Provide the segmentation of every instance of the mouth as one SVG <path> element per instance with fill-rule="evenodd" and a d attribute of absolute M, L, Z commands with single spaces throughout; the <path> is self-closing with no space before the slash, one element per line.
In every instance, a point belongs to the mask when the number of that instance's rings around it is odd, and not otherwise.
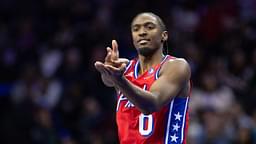
<path fill-rule="evenodd" d="M 142 45 L 143 45 L 149 42 L 151 40 L 149 39 L 140 39 L 136 42 L 138 43 Z"/>

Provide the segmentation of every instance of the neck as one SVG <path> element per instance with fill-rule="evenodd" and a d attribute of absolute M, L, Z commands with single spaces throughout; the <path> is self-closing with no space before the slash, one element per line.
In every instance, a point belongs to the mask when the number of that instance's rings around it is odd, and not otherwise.
<path fill-rule="evenodd" d="M 156 53 L 151 56 L 144 57 L 146 56 L 139 55 L 140 67 L 140 74 L 143 73 L 148 70 L 152 67 L 158 64 L 162 61 L 163 55 L 162 51 L 160 48 Z"/>

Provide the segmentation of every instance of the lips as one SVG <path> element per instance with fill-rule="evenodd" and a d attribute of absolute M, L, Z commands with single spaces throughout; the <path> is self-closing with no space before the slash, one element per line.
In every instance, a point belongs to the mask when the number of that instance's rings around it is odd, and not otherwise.
<path fill-rule="evenodd" d="M 137 41 L 139 44 L 143 44 L 146 43 L 150 41 L 150 39 L 140 39 Z"/>

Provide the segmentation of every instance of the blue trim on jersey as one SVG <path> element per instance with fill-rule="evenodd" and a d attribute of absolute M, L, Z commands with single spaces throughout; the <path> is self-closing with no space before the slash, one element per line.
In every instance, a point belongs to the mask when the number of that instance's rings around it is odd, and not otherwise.
<path fill-rule="evenodd" d="M 157 70 L 155 74 L 155 79 L 156 81 L 159 77 L 159 73 L 162 66 L 162 65 L 168 57 L 168 56 L 167 54 L 161 62 L 160 65 L 161 65 Z"/>
<path fill-rule="evenodd" d="M 167 116 L 167 120 L 165 132 L 165 136 L 164 143 L 167 144 L 168 144 L 169 134 L 170 129 L 169 131 L 171 119 L 171 117 L 173 105 L 173 99 L 169 105 L 169 112 L 167 113 L 168 115 Z"/>
<path fill-rule="evenodd" d="M 136 80 L 138 76 L 138 69 L 139 61 L 138 59 L 134 67 L 134 76 Z"/>
<path fill-rule="evenodd" d="M 166 55 L 163 60 L 162 60 L 160 64 L 164 63 L 165 61 L 168 57 L 168 55 Z"/>
<path fill-rule="evenodd" d="M 159 77 L 159 74 L 161 67 L 156 71 L 155 75 L 155 79 L 156 81 Z"/>
<path fill-rule="evenodd" d="M 125 69 L 124 74 L 127 72 L 132 64 L 131 60 L 129 60 L 128 65 L 127 63 L 126 70 Z"/>
<path fill-rule="evenodd" d="M 186 114 L 188 107 L 188 103 L 189 99 L 188 97 L 186 98 L 177 98 L 173 99 L 172 103 L 171 103 L 169 115 L 167 129 L 165 139 L 165 144 L 179 144 L 183 143 L 184 137 L 185 128 L 186 120 Z"/>
<path fill-rule="evenodd" d="M 187 118 L 187 113 L 189 101 L 189 97 L 187 97 L 185 108 L 184 114 L 182 115 L 185 115 L 183 119 L 183 123 L 184 123 L 182 127 L 182 137 L 181 141 L 183 142 L 185 134 L 186 128 L 185 130 L 187 122 L 186 120 Z"/>

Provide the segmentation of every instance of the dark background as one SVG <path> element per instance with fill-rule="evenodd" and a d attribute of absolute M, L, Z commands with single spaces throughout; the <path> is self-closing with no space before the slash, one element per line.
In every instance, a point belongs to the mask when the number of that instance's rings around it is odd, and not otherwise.
<path fill-rule="evenodd" d="M 100 76 L 94 68 L 94 61 L 104 59 L 106 53 L 105 48 L 111 45 L 111 40 L 116 39 L 119 44 L 120 56 L 132 59 L 137 54 L 131 42 L 130 25 L 133 17 L 140 12 L 150 11 L 160 16 L 166 24 L 169 34 L 168 48 L 171 55 L 185 58 L 189 63 L 192 70 L 193 90 L 190 102 L 190 127 L 188 133 L 188 144 L 249 144 L 256 143 L 256 70 L 256 0 L 138 0 L 21 0 L 0 0 L 0 144 L 58 144 L 111 144 L 118 143 L 117 131 L 115 121 L 115 93 L 113 89 L 105 87 L 101 81 Z"/>

